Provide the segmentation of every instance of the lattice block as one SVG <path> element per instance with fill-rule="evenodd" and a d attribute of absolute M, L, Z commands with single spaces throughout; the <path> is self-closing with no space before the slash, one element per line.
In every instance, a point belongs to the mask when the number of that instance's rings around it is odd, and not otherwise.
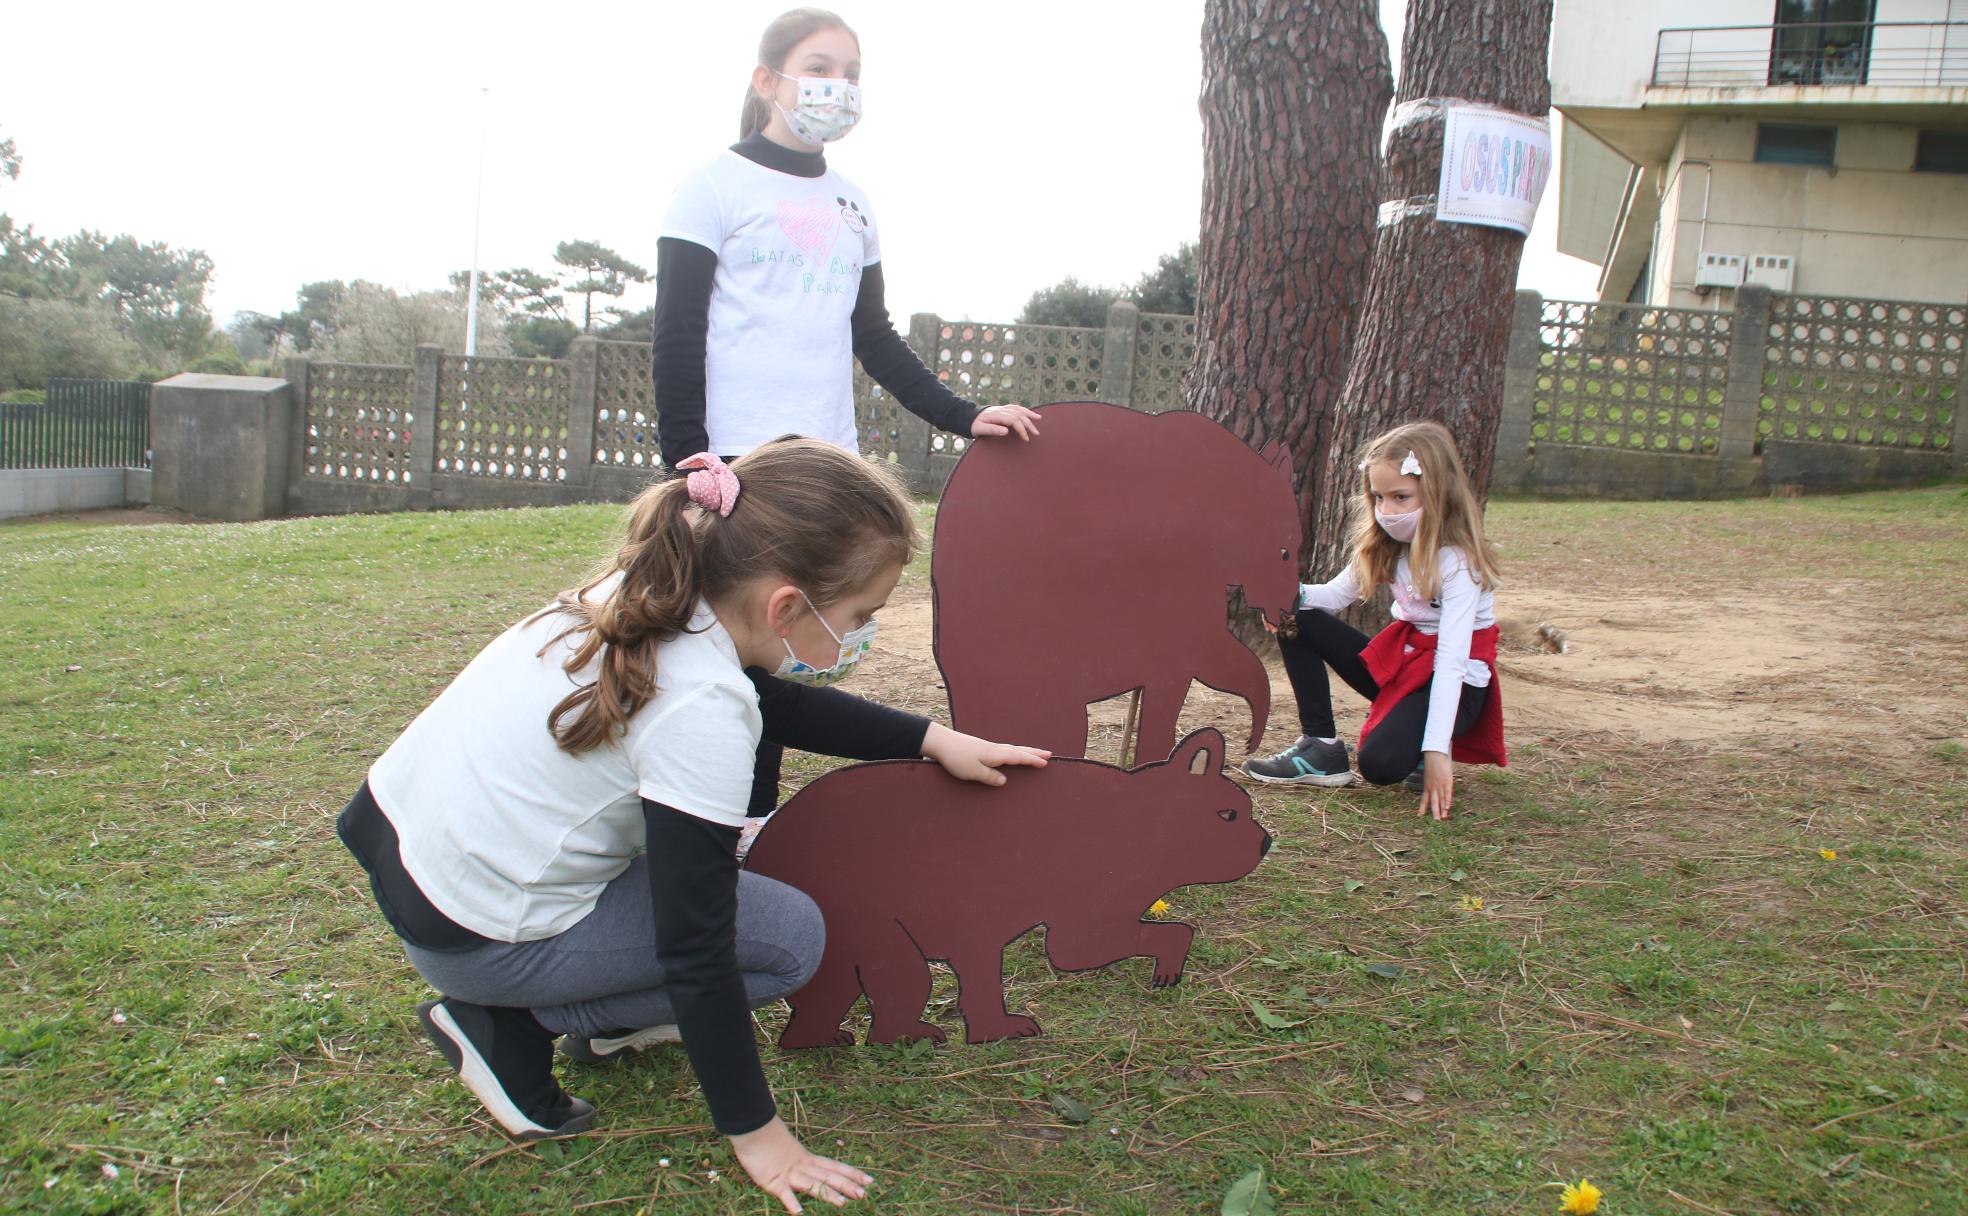
<path fill-rule="evenodd" d="M 408 485 L 414 477 L 408 465 L 413 428 L 417 421 L 410 407 L 414 390 L 414 371 L 411 367 L 316 362 L 309 365 L 305 403 L 304 476 L 326 480 Z"/>
<path fill-rule="evenodd" d="M 1940 451 L 1950 448 L 1962 370 L 1964 332 L 1968 332 L 1968 306 L 1800 296 L 1773 296 L 1758 426 L 1759 436 Z"/>
<path fill-rule="evenodd" d="M 1156 413 L 1183 407 L 1185 403 L 1181 390 L 1182 382 L 1193 359 L 1196 345 L 1195 317 L 1176 314 L 1141 314 L 1137 324 L 1133 378 L 1129 403 L 1134 409 Z"/>
<path fill-rule="evenodd" d="M 552 361 L 486 357 L 468 358 L 446 355 L 440 360 L 437 444 L 437 471 L 446 473 L 556 483 L 565 479 L 570 406 L 567 364 Z"/>
<path fill-rule="evenodd" d="M 1532 405 L 1531 441 L 1694 455 L 1714 455 L 1718 450 L 1729 359 L 1731 314 L 1644 306 L 1546 301 L 1541 310 L 1541 352 Z"/>
<path fill-rule="evenodd" d="M 598 343 L 597 372 L 597 414 L 594 435 L 594 463 L 600 467 L 655 468 L 660 462 L 651 362 L 652 352 L 648 343 L 604 341 Z"/>
<path fill-rule="evenodd" d="M 954 392 L 981 405 L 1009 404 L 1036 405 L 1050 401 L 1091 399 L 1098 396 L 1104 352 L 1104 329 L 963 322 L 945 322 L 940 328 L 935 373 Z"/>

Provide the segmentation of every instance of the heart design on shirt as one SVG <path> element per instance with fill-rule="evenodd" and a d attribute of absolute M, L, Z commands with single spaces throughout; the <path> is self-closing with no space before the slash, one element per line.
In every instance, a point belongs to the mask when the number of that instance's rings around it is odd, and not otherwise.
<path fill-rule="evenodd" d="M 797 201 L 781 201 L 777 207 L 778 224 L 787 237 L 815 263 L 824 259 L 834 244 L 840 222 L 840 209 L 833 201 L 819 196 L 811 196 Z"/>

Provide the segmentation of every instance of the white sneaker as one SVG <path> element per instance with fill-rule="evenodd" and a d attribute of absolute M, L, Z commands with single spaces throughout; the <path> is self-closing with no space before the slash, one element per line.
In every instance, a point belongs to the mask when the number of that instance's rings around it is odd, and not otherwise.
<path fill-rule="evenodd" d="M 674 1023 L 618 1033 L 610 1036 L 585 1038 L 572 1035 L 562 1037 L 559 1043 L 559 1052 L 568 1058 L 583 1062 L 597 1062 L 611 1058 L 625 1051 L 642 1051 L 654 1045 L 681 1043 L 680 1029 Z"/>

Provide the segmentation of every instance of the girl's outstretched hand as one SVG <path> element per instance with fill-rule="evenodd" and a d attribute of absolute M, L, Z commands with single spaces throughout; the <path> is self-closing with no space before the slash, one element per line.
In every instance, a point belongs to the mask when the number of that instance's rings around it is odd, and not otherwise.
<path fill-rule="evenodd" d="M 1005 784 L 1006 776 L 996 770 L 1005 765 L 1044 767 L 1051 756 L 1051 751 L 1032 747 L 997 743 L 951 730 L 939 723 L 932 722 L 925 735 L 921 750 L 923 757 L 937 761 L 948 773 L 957 778 L 994 786 Z"/>
<path fill-rule="evenodd" d="M 998 405 L 983 410 L 973 421 L 971 435 L 976 438 L 997 437 L 1016 432 L 1021 439 L 1028 441 L 1038 435 L 1039 413 L 1029 408 L 1018 405 Z"/>
<path fill-rule="evenodd" d="M 1423 756 L 1424 776 L 1424 789 L 1419 812 L 1423 816 L 1431 815 L 1437 822 L 1449 819 L 1453 796 L 1453 766 L 1449 757 L 1441 752 L 1424 752 Z"/>
<path fill-rule="evenodd" d="M 799 1195 L 820 1199 L 837 1206 L 864 1197 L 871 1178 L 859 1169 L 810 1153 L 776 1115 L 769 1123 L 752 1132 L 730 1138 L 736 1155 L 754 1182 L 779 1199 L 790 1213 L 802 1213 Z"/>

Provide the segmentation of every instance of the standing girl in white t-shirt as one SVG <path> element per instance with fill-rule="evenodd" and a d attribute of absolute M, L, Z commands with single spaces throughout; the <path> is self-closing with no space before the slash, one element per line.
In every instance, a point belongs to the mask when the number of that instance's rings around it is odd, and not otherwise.
<path fill-rule="evenodd" d="M 1497 637 L 1492 597 L 1499 576 L 1494 553 L 1483 533 L 1482 514 L 1449 430 L 1431 421 L 1395 428 L 1370 442 L 1359 465 L 1361 481 L 1352 561 L 1330 583 L 1300 586 L 1296 637 L 1278 637 L 1303 731 L 1293 746 L 1275 756 L 1245 761 L 1243 772 L 1268 783 L 1342 786 L 1354 780 L 1345 746 L 1336 736 L 1327 666 L 1372 703 L 1360 743 L 1359 774 L 1374 785 L 1407 781 L 1422 792 L 1421 814 L 1447 819 L 1453 802 L 1453 761 L 1505 764 L 1501 696 L 1495 672 Z M 1392 587 L 1394 622 L 1371 640 L 1334 615 L 1384 585 Z"/>
<path fill-rule="evenodd" d="M 887 312 L 878 225 L 866 194 L 828 165 L 822 148 L 848 134 L 861 115 L 859 39 L 838 15 L 815 7 L 785 12 L 766 28 L 745 97 L 738 142 L 682 180 L 660 224 L 653 366 L 660 450 L 666 462 L 704 450 L 732 460 L 771 439 L 797 433 L 859 451 L 853 387 L 855 361 L 901 405 L 939 429 L 966 437 L 1036 436 L 1038 414 L 1020 405 L 980 408 L 952 393 L 899 336 Z M 767 743 L 758 757 L 748 812 L 768 816 L 777 803 L 781 749 Z"/>
<path fill-rule="evenodd" d="M 1019 405 L 980 409 L 955 395 L 919 360 L 897 333 L 886 309 L 878 225 L 865 193 L 828 165 L 822 147 L 847 135 L 861 115 L 859 39 L 838 15 L 810 7 L 786 12 L 766 28 L 744 102 L 739 142 L 682 180 L 662 220 L 659 235 L 653 365 L 660 449 L 666 459 L 706 450 L 731 459 L 788 432 L 823 439 L 855 452 L 859 447 L 852 394 L 855 360 L 904 407 L 946 432 L 977 437 L 1036 434 L 1037 413 Z"/>
<path fill-rule="evenodd" d="M 428 1035 L 493 1117 L 517 1139 L 573 1134 L 591 1125 L 595 1109 L 560 1089 L 551 1067 L 556 1036 L 567 1055 L 590 1062 L 680 1038 L 717 1124 L 754 1180 L 796 1212 L 800 1193 L 839 1204 L 864 1193 L 865 1173 L 806 1151 L 779 1118 L 759 1061 L 749 1011 L 798 989 L 819 965 L 825 936 L 817 905 L 793 887 L 739 870 L 734 854 L 761 737 L 820 753 L 863 759 L 931 757 L 956 777 L 1002 785 L 1001 765 L 1044 765 L 1047 752 L 987 742 L 829 688 L 869 647 L 875 619 L 918 541 L 910 505 L 891 473 L 829 443 L 794 438 L 764 445 L 731 466 L 706 453 L 680 463 L 690 474 L 647 489 L 634 504 L 625 541 L 604 571 L 492 641 L 382 755 L 338 822 L 339 835 L 369 872 L 375 897 L 415 968 L 445 996 L 418 1009 Z"/>

